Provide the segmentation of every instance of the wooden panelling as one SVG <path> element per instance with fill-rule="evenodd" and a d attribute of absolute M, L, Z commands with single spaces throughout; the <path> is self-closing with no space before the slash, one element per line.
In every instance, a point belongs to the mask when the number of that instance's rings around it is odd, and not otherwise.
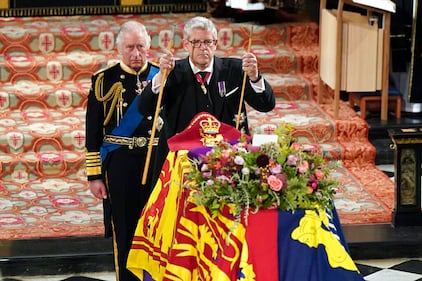
<path fill-rule="evenodd" d="M 342 52 L 341 85 L 340 89 L 346 91 L 351 91 L 362 92 L 379 90 L 381 85 L 380 73 L 382 44 L 380 33 L 382 33 L 378 26 L 369 24 L 368 17 L 352 12 L 344 12 L 343 13 L 343 25 Z M 321 77 L 324 82 L 334 89 L 336 73 L 335 69 L 336 59 L 336 47 L 337 37 L 336 32 L 337 22 L 336 11 L 324 9 L 322 12 L 321 26 L 322 30 L 321 37 Z"/>

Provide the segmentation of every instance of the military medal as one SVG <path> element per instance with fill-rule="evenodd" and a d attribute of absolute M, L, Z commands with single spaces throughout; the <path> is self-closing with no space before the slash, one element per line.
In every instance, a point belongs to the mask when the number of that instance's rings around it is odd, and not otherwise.
<path fill-rule="evenodd" d="M 141 83 L 137 83 L 136 86 L 137 84 L 137 89 L 135 90 L 139 96 L 141 94 L 143 90 L 142 85 Z"/>
<path fill-rule="evenodd" d="M 218 84 L 218 86 L 220 97 L 224 97 L 226 96 L 226 92 L 225 81 L 219 81 Z"/>
<path fill-rule="evenodd" d="M 142 93 L 143 89 L 144 88 L 142 83 L 139 78 L 139 72 L 136 77 L 137 79 L 137 84 L 136 82 L 137 89 L 135 90 L 138 95 L 140 95 Z"/>

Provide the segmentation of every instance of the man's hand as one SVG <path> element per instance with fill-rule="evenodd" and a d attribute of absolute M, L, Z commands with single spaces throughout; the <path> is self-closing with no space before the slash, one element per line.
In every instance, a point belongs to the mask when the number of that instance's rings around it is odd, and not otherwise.
<path fill-rule="evenodd" d="M 242 68 L 243 70 L 248 76 L 251 81 L 255 81 L 258 79 L 259 73 L 258 69 L 258 65 L 256 57 L 253 53 L 247 53 L 242 56 Z"/>
<path fill-rule="evenodd" d="M 168 50 L 164 50 L 164 54 L 160 57 L 159 61 L 159 65 L 160 71 L 155 75 L 153 79 L 154 79 L 153 87 L 155 86 L 159 86 L 161 83 L 161 81 L 165 71 L 167 71 L 167 74 L 174 69 L 175 64 L 175 60 L 174 56 L 172 52 Z"/>
<path fill-rule="evenodd" d="M 172 52 L 168 50 L 164 50 L 164 54 L 160 57 L 159 64 L 160 72 L 162 72 L 163 73 L 166 69 L 169 73 L 174 68 L 175 64 L 175 60 L 174 56 Z"/>
<path fill-rule="evenodd" d="M 100 199 L 107 199 L 107 194 L 105 186 L 102 180 L 94 180 L 89 182 L 89 185 L 91 193 L 97 198 Z"/>

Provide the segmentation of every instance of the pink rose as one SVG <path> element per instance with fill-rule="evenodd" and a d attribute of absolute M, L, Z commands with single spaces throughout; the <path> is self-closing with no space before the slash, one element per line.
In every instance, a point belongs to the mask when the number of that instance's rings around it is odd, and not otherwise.
<path fill-rule="evenodd" d="M 318 170 L 315 171 L 315 175 L 317 179 L 321 179 L 325 176 L 324 175 L 322 171 L 318 169 Z"/>
<path fill-rule="evenodd" d="M 301 150 L 301 144 L 297 142 L 296 142 L 292 144 L 291 147 L 293 150 Z"/>
<path fill-rule="evenodd" d="M 275 176 L 274 175 L 270 175 L 267 179 L 267 181 L 269 185 L 272 190 L 277 192 L 281 190 L 283 186 L 283 182 Z"/>
<path fill-rule="evenodd" d="M 249 147 L 248 145 L 248 151 L 251 152 L 256 152 L 260 151 L 260 146 L 254 146 L 250 145 Z"/>
<path fill-rule="evenodd" d="M 296 165 L 296 163 L 298 159 L 298 157 L 294 155 L 289 155 L 287 158 L 286 164 L 290 166 Z"/>
<path fill-rule="evenodd" d="M 298 166 L 298 172 L 302 174 L 306 173 L 308 171 L 309 167 L 309 163 L 305 160 L 301 162 Z"/>

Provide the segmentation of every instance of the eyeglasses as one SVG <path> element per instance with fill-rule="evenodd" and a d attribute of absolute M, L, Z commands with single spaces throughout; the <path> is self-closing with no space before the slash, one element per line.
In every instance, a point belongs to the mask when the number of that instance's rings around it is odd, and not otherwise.
<path fill-rule="evenodd" d="M 197 48 L 201 46 L 202 45 L 203 45 L 207 47 L 211 47 L 215 45 L 214 44 L 216 43 L 216 40 L 213 40 L 209 39 L 207 40 L 195 40 L 189 41 L 188 39 L 188 41 L 193 47 Z"/>

